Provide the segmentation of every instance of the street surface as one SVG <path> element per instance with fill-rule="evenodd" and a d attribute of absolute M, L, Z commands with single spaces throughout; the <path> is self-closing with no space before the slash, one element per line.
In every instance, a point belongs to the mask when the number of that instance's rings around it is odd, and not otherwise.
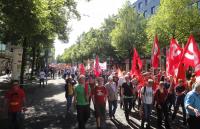
<path fill-rule="evenodd" d="M 66 101 L 64 91 L 64 83 L 65 83 L 63 79 L 57 79 L 55 80 L 50 80 L 49 79 L 48 84 L 45 88 L 41 87 L 40 88 L 38 84 L 35 84 L 29 87 L 25 88 L 27 96 L 27 110 L 25 113 L 24 128 L 27 129 L 77 129 L 78 125 L 76 118 L 76 110 L 74 109 L 73 108 L 72 113 L 66 113 Z M 110 120 L 108 116 L 108 106 L 107 108 L 106 121 L 106 125 L 107 129 L 138 129 L 140 126 L 140 121 L 138 112 L 133 110 L 132 111 L 130 119 L 132 121 L 128 124 L 126 121 L 123 110 L 122 109 L 121 110 L 119 104 L 116 112 L 115 119 L 116 120 Z M 96 129 L 96 125 L 95 118 L 93 112 L 93 106 L 91 103 L 91 116 L 86 126 L 86 129 Z M 171 129 L 185 129 L 187 128 L 182 125 L 182 121 L 181 122 L 177 120 L 173 122 L 173 128 Z M 0 129 L 8 129 L 7 120 L 6 122 L 6 117 L 3 117 L 0 121 Z M 154 111 L 152 114 L 151 121 L 153 124 L 152 129 L 156 129 L 156 115 Z M 182 120 L 179 116 L 178 118 L 180 120 Z"/>

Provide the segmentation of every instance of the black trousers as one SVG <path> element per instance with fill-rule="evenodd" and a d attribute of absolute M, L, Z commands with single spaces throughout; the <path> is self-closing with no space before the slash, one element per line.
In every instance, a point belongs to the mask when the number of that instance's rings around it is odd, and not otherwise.
<path fill-rule="evenodd" d="M 180 104 L 181 105 L 183 113 L 183 120 L 185 124 L 186 120 L 186 111 L 184 105 L 184 101 L 185 95 L 181 95 L 183 96 L 176 96 L 175 107 L 174 113 L 172 115 L 172 120 L 174 120 L 179 109 Z"/>
<path fill-rule="evenodd" d="M 89 105 L 77 105 L 77 117 L 79 129 L 85 129 L 85 125 L 87 121 L 90 116 L 90 110 Z"/>
<path fill-rule="evenodd" d="M 133 98 L 124 98 L 124 102 L 125 114 L 126 119 L 129 120 L 129 115 L 133 106 Z"/>
<path fill-rule="evenodd" d="M 189 125 L 189 129 L 199 129 L 200 127 L 200 117 L 193 116 L 189 115 L 187 119 L 188 125 Z"/>
<path fill-rule="evenodd" d="M 8 113 L 9 119 L 9 129 L 22 129 L 23 127 L 22 128 L 23 124 L 23 120 L 22 113 L 20 112 L 10 112 Z"/>
<path fill-rule="evenodd" d="M 168 112 L 168 108 L 166 103 L 161 105 L 156 105 L 157 117 L 157 124 L 159 128 L 162 124 L 163 116 L 164 116 L 165 127 L 166 129 L 169 128 Z"/>

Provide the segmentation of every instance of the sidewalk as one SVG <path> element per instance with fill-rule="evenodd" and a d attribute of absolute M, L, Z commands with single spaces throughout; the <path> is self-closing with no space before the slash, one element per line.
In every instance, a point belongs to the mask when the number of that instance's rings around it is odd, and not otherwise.
<path fill-rule="evenodd" d="M 7 78 L 7 75 L 3 75 L 5 76 L 0 76 L 0 109 L 2 109 L 4 104 L 4 97 L 6 92 L 10 89 L 11 85 L 10 82 L 11 84 L 11 80 Z M 24 89 L 26 92 L 32 87 L 38 85 L 38 81 L 36 80 L 32 81 L 28 80 L 25 80 L 24 84 L 22 85 Z M 4 111 L 3 114 L 1 111 L 0 114 L 0 119 L 8 116 L 7 115 L 7 113 L 6 115 Z"/>

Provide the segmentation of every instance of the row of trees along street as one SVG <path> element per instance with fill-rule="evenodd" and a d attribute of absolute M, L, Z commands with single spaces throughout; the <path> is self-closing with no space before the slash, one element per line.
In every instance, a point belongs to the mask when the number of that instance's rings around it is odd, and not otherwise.
<path fill-rule="evenodd" d="M 0 39 L 5 43 L 9 42 L 13 45 L 22 45 L 23 50 L 20 81 L 23 83 L 24 74 L 27 58 L 27 56 L 32 59 L 32 70 L 36 64 L 38 70 L 41 65 L 41 57 L 40 53 L 44 50 L 53 50 L 53 43 L 56 38 L 65 41 L 63 42 L 68 42 L 68 36 L 70 29 L 68 24 L 71 18 L 75 18 L 79 19 L 80 18 L 79 14 L 76 9 L 76 2 L 73 0 L 0 0 L 0 33 L 1 31 Z M 33 76 L 33 69 L 32 74 Z"/>
<path fill-rule="evenodd" d="M 129 59 L 130 64 L 133 52 L 133 48 L 136 48 L 141 56 L 145 57 L 149 57 L 151 54 L 151 49 L 154 37 L 157 33 L 159 40 L 159 44 L 161 48 L 165 48 L 169 46 L 170 40 L 173 37 L 177 39 L 181 43 L 186 44 L 188 36 L 192 33 L 199 44 L 200 38 L 200 12 L 198 8 L 198 4 L 194 1 L 188 0 L 161 0 L 160 5 L 157 9 L 155 14 L 148 18 L 144 18 L 143 14 L 138 14 L 135 10 L 130 2 L 126 2 L 126 4 L 120 9 L 116 15 L 109 16 L 102 24 L 101 27 L 97 28 L 96 29 L 92 28 L 87 32 L 82 33 L 77 40 L 76 43 L 69 48 L 65 50 L 64 54 L 57 57 L 58 62 L 65 62 L 70 63 L 76 61 L 81 61 L 93 58 L 93 55 L 96 54 L 102 59 L 109 57 L 113 57 L 115 61 L 121 61 L 127 59 Z"/>

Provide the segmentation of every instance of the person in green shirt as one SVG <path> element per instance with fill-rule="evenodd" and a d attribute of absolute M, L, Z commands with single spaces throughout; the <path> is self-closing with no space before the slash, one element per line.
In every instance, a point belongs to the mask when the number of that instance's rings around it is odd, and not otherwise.
<path fill-rule="evenodd" d="M 78 81 L 79 83 L 76 85 L 75 90 L 74 103 L 76 107 L 77 111 L 77 117 L 79 128 L 80 129 L 85 129 L 85 125 L 90 115 L 89 100 L 88 102 L 89 98 L 89 89 L 87 88 L 85 88 L 85 77 L 84 75 L 80 75 Z"/>

